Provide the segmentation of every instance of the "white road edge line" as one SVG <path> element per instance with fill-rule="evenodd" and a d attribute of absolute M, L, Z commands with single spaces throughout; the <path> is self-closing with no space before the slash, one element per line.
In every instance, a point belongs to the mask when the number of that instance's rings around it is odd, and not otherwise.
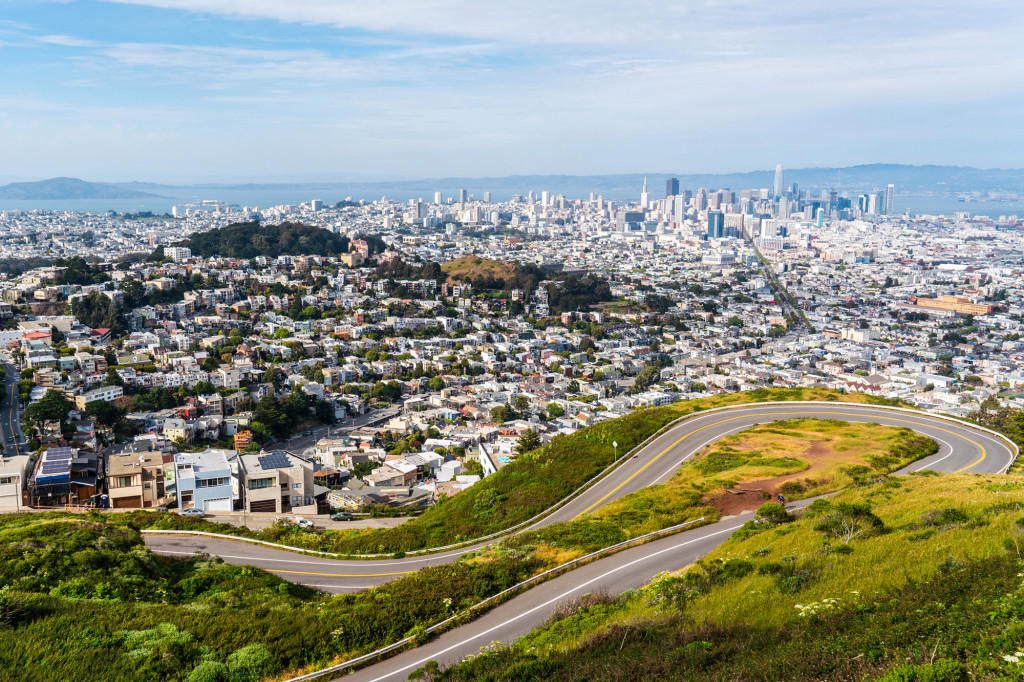
<path fill-rule="evenodd" d="M 935 461 L 925 464 L 918 468 L 911 471 L 918 472 L 935 465 L 951 456 L 955 453 L 955 449 L 946 441 L 935 436 L 930 436 L 931 438 L 944 444 L 950 449 L 950 452 Z"/>
<path fill-rule="evenodd" d="M 576 586 L 562 594 L 517 615 L 501 623 L 438 652 L 427 658 L 392 671 L 380 677 L 375 678 L 369 682 L 379 682 L 402 672 L 419 667 L 429 661 L 450 651 L 487 635 L 511 623 L 561 600 L 577 591 L 603 579 L 612 574 L 628 568 L 636 564 L 646 561 L 655 556 L 677 550 L 683 547 L 717 535 L 734 531 L 743 526 L 741 524 L 696 538 L 650 554 L 608 571 L 603 574 Z"/>
<path fill-rule="evenodd" d="M 175 551 L 159 549 L 152 549 L 152 552 L 163 555 L 174 555 L 193 556 L 197 554 L 208 553 L 217 557 L 252 561 L 286 563 L 294 563 L 301 564 L 305 566 L 327 566 L 335 568 L 349 568 L 368 565 L 379 566 L 404 565 L 402 564 L 384 563 L 372 562 L 372 564 L 365 562 L 359 562 L 352 565 L 342 565 L 331 563 L 297 561 L 299 560 L 278 559 L 250 556 L 226 555 L 207 552 L 201 550 L 189 551 Z"/>

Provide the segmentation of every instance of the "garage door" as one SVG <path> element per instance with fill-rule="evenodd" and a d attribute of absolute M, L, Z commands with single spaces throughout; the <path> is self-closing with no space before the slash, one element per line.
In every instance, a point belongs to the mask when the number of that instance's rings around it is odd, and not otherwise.
<path fill-rule="evenodd" d="M 277 513 L 276 500 L 271 499 L 267 500 L 251 501 L 249 512 L 262 512 Z"/>
<path fill-rule="evenodd" d="M 203 501 L 203 511 L 232 511 L 232 503 L 230 498 L 216 498 Z"/>
<path fill-rule="evenodd" d="M 117 498 L 113 499 L 112 502 L 113 508 L 141 508 L 142 504 L 141 496 L 132 496 L 134 497 Z"/>

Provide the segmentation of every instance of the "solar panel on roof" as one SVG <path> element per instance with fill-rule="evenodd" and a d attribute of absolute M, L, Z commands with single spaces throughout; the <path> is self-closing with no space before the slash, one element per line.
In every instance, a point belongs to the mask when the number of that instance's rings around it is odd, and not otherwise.
<path fill-rule="evenodd" d="M 262 469 L 268 469 L 289 468 L 291 465 L 286 455 L 280 452 L 275 452 L 270 454 L 261 456 L 258 457 L 258 461 Z"/>

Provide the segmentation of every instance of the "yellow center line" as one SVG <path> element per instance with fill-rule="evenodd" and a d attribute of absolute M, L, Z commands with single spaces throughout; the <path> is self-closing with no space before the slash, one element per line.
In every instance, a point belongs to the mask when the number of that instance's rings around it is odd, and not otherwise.
<path fill-rule="evenodd" d="M 779 412 L 748 414 L 718 421 L 696 429 L 678 439 L 645 464 L 622 483 L 606 494 L 574 517 L 573 521 L 602 503 L 629 483 L 638 475 L 681 442 L 699 432 L 717 425 L 731 421 L 753 417 L 770 416 Z M 945 432 L 974 444 L 980 449 L 981 453 L 980 459 L 953 473 L 960 473 L 981 463 L 986 457 L 986 449 L 979 443 L 956 432 L 928 424 L 929 427 Z M 833 411 L 805 411 L 800 414 L 824 414 L 865 417 L 864 413 L 853 413 Z M 885 420 L 915 424 L 921 426 L 921 422 L 885 416 Z M 799 418 L 798 414 L 792 418 Z"/>
<path fill-rule="evenodd" d="M 383 577 L 405 575 L 416 572 L 414 571 L 409 571 L 390 573 L 362 574 L 340 574 L 296 571 L 273 569 L 263 569 L 272 573 L 279 573 L 305 575 L 332 577 L 361 578 L 372 577 Z"/>

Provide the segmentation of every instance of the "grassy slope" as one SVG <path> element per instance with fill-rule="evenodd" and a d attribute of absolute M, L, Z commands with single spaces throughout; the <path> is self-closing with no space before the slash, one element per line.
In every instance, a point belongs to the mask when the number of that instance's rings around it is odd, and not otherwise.
<path fill-rule="evenodd" d="M 188 529 L 236 534 L 312 549 L 345 553 L 394 553 L 452 544 L 509 528 L 540 513 L 598 474 L 612 462 L 615 453 L 612 442 L 619 442 L 619 453 L 628 451 L 678 417 L 719 406 L 768 401 L 819 400 L 889 405 L 891 401 L 854 393 L 843 394 L 825 389 L 765 389 L 679 402 L 670 406 L 640 410 L 618 419 L 600 423 L 568 436 L 558 436 L 550 443 L 510 464 L 466 491 L 427 510 L 421 516 L 395 528 L 366 530 L 305 532 L 277 529 L 255 533 L 197 519 L 183 519 L 174 514 L 158 515 L 149 513 L 135 516 L 137 521 L 153 528 Z"/>
<path fill-rule="evenodd" d="M 811 472 L 788 483 L 784 491 L 792 499 L 814 496 L 848 487 L 857 476 L 890 472 L 936 451 L 936 443 L 908 429 L 867 424 L 815 419 L 802 419 L 763 424 L 719 440 L 689 464 L 682 467 L 667 484 L 647 487 L 603 506 L 592 513 L 594 520 L 610 522 L 633 537 L 702 516 L 716 521 L 719 516 L 718 510 L 706 504 L 723 490 L 750 481 L 759 481 L 806 470 L 814 462 Z M 811 458 L 805 453 L 815 440 L 823 446 L 823 452 Z"/>
<path fill-rule="evenodd" d="M 481 276 L 486 278 L 491 277 L 498 279 L 508 279 L 514 277 L 518 270 L 517 266 L 506 262 L 483 258 L 473 255 L 468 255 L 442 264 L 442 271 L 447 275 L 449 282 L 464 281 Z"/>
<path fill-rule="evenodd" d="M 463 493 L 429 509 L 420 516 L 397 527 L 362 530 L 337 530 L 310 532 L 277 528 L 256 532 L 197 519 L 184 519 L 174 514 L 136 514 L 136 522 L 155 528 L 205 530 L 255 538 L 311 549 L 353 554 L 394 553 L 453 544 L 503 530 L 540 513 L 563 498 L 611 464 L 614 454 L 611 442 L 618 441 L 618 453 L 628 452 L 650 435 L 679 417 L 724 406 L 769 400 L 823 400 L 891 405 L 893 401 L 858 393 L 849 393 L 813 388 L 797 389 L 766 389 L 733 393 L 677 402 L 668 407 L 640 410 L 619 419 L 599 423 L 567 436 L 559 436 L 540 449 L 510 464 L 494 475 L 484 479 Z"/>
<path fill-rule="evenodd" d="M 537 560 L 523 554 L 431 567 L 358 595 L 327 596 L 256 569 L 196 559 L 186 561 L 159 557 L 146 549 L 136 529 L 105 516 L 59 518 L 51 515 L 4 515 L 0 525 L 0 679 L 32 681 L 44 679 L 114 681 L 185 680 L 204 660 L 213 665 L 234 666 L 229 682 L 241 682 L 285 670 L 322 666 L 386 645 L 526 578 L 536 570 Z M 253 676 L 240 669 L 242 657 L 252 663 Z"/>
<path fill-rule="evenodd" d="M 445 680 L 489 680 L 523 680 L 624 679 L 835 680 L 874 679 L 903 664 L 920 665 L 946 660 L 947 676 L 924 677 L 906 669 L 889 680 L 962 680 L 966 670 L 980 680 L 1019 679 L 1024 669 L 1001 658 L 1024 647 L 1024 582 L 1021 577 L 1023 479 L 992 476 L 948 475 L 886 479 L 839 494 L 825 508 L 789 525 L 761 524 L 765 531 L 730 541 L 678 575 L 662 575 L 647 588 L 618 598 L 591 596 L 589 607 L 564 609 L 548 627 L 527 635 L 511 648 L 493 652 L 434 677 Z M 844 543 L 815 529 L 836 514 L 840 503 L 867 503 L 884 523 L 884 530 Z"/>

